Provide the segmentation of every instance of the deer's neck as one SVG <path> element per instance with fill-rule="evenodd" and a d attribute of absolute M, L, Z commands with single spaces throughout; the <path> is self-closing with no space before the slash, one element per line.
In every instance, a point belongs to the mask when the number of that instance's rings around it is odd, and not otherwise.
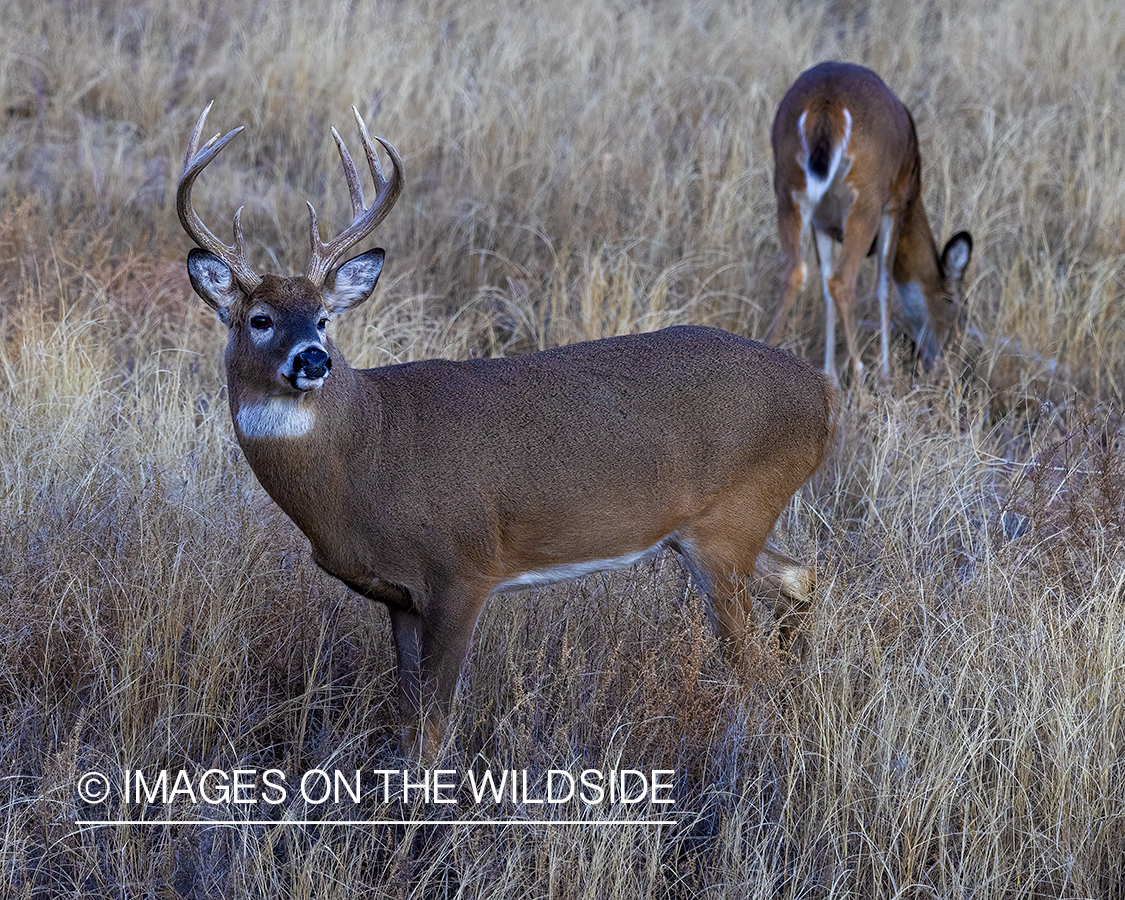
<path fill-rule="evenodd" d="M 356 411 L 354 370 L 341 365 L 334 368 L 321 388 L 303 394 L 291 393 L 262 395 L 235 389 L 231 378 L 230 400 L 231 414 L 239 444 L 259 481 L 282 509 L 301 525 L 307 517 L 307 510 L 322 504 L 326 495 L 337 496 L 342 473 L 341 464 L 355 449 L 350 445 L 364 429 L 348 428 L 348 413 Z"/>
<path fill-rule="evenodd" d="M 236 403 L 232 396 L 231 413 L 240 443 L 263 441 L 286 441 L 307 436 L 314 430 L 317 422 L 317 404 L 314 398 L 305 395 L 288 394 L 271 396 L 242 398 Z"/>

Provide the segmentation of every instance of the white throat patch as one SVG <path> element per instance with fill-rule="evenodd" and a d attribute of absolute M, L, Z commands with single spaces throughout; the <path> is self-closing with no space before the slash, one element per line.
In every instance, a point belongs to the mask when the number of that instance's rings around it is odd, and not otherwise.
<path fill-rule="evenodd" d="M 271 438 L 293 438 L 302 436 L 311 430 L 315 422 L 314 411 L 299 403 L 299 397 L 275 397 L 267 400 L 247 403 L 240 406 L 236 415 L 236 426 L 241 436 L 252 439 Z"/>

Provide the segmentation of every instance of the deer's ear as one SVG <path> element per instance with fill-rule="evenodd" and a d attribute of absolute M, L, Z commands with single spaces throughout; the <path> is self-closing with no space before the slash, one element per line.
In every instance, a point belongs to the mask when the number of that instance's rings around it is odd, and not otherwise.
<path fill-rule="evenodd" d="M 963 231 L 954 235 L 947 243 L 942 254 L 942 267 L 947 279 L 958 280 L 964 277 L 965 270 L 971 258 L 973 246 L 971 237 L 968 232 Z"/>
<path fill-rule="evenodd" d="M 217 256 L 211 252 L 196 248 L 190 251 L 187 262 L 187 267 L 190 281 L 194 290 L 206 303 L 214 309 L 223 323 L 229 326 L 229 314 L 231 305 L 242 296 L 242 292 L 235 282 L 230 267 Z"/>
<path fill-rule="evenodd" d="M 326 307 L 332 316 L 336 316 L 361 304 L 370 297 L 376 285 L 383 266 L 385 255 L 383 249 L 374 249 L 349 260 L 337 268 L 333 274 L 331 287 L 326 287 L 324 293 Z"/>

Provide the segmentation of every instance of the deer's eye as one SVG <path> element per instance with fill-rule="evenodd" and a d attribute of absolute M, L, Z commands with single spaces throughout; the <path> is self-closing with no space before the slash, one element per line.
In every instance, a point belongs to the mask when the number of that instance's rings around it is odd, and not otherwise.
<path fill-rule="evenodd" d="M 326 329 L 327 324 L 328 320 L 325 316 L 318 321 L 318 330 L 322 330 Z"/>
<path fill-rule="evenodd" d="M 255 315 L 250 318 L 249 323 L 251 328 L 258 330 L 266 330 L 272 327 L 273 323 L 269 316 L 261 315 Z"/>

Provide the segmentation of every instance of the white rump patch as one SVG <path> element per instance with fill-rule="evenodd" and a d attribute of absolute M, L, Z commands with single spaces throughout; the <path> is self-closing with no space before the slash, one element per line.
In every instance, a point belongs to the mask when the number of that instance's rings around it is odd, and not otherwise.
<path fill-rule="evenodd" d="M 844 107 L 845 130 L 840 142 L 834 149 L 826 176 L 822 180 L 808 169 L 809 149 L 805 128 L 807 112 L 803 112 L 798 121 L 798 127 L 803 153 L 803 166 L 806 178 L 805 195 L 809 204 L 815 207 L 834 182 L 842 158 L 848 147 L 852 125 L 852 116 L 848 109 Z"/>
<path fill-rule="evenodd" d="M 645 550 L 617 557 L 556 565 L 524 573 L 499 585 L 498 590 L 522 587 L 543 586 L 599 572 L 625 568 L 643 562 L 656 556 L 666 545 L 668 536 Z"/>
<path fill-rule="evenodd" d="M 293 438 L 302 436 L 311 430 L 315 422 L 315 415 L 311 409 L 299 404 L 297 397 L 276 397 L 265 401 L 248 403 L 240 406 L 236 416 L 236 425 L 241 436 L 252 439 L 269 438 Z"/>

